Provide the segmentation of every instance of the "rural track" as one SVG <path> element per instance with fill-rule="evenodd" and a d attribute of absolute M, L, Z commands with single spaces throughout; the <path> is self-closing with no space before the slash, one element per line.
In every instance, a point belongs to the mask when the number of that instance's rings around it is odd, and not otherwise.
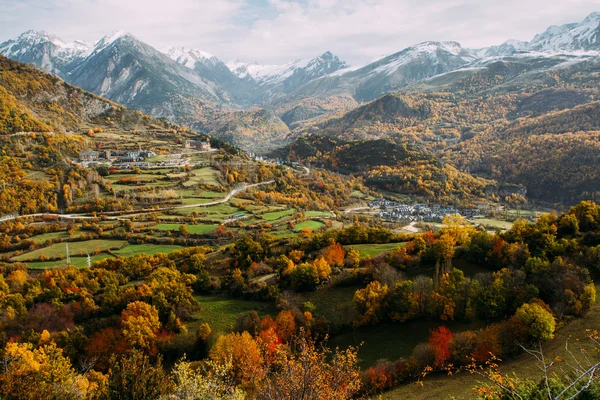
<path fill-rule="evenodd" d="M 275 180 L 271 180 L 254 184 L 249 184 L 245 183 L 231 190 L 225 198 L 218 200 L 206 203 L 191 204 L 158 208 L 134 210 L 130 211 L 118 211 L 102 213 L 95 216 L 87 215 L 90 213 L 72 214 L 44 213 L 38 213 L 22 215 L 12 215 L 0 217 L 0 223 L 11 220 L 33 217 L 54 217 L 73 220 L 91 220 L 105 215 L 108 219 L 117 220 L 122 219 L 126 216 L 130 217 L 155 212 L 169 211 L 173 210 L 200 207 L 208 207 L 228 202 L 233 197 L 237 194 L 251 188 L 275 183 Z"/>

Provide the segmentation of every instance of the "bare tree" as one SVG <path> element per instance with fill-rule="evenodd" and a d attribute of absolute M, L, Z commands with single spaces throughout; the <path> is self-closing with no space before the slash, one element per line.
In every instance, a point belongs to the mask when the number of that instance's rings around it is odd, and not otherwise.
<path fill-rule="evenodd" d="M 539 385 L 535 385 L 533 390 L 538 390 L 537 395 L 541 395 L 549 400 L 570 400 L 579 398 L 583 393 L 591 389 L 593 384 L 600 382 L 600 363 L 597 357 L 600 346 L 599 336 L 598 332 L 588 332 L 589 339 L 594 348 L 592 352 L 582 346 L 579 350 L 574 352 L 569 345 L 568 340 L 565 344 L 565 357 L 555 357 L 549 360 L 545 354 L 541 343 L 533 350 L 520 345 L 523 350 L 535 359 L 536 365 L 542 376 Z M 498 370 L 497 359 L 493 359 L 487 363 L 488 368 L 472 365 L 467 369 L 484 377 L 496 387 L 494 394 L 499 398 L 507 398 L 525 400 L 532 394 L 524 394 L 521 389 L 526 381 L 501 374 Z M 590 354 L 597 354 L 595 358 Z"/>

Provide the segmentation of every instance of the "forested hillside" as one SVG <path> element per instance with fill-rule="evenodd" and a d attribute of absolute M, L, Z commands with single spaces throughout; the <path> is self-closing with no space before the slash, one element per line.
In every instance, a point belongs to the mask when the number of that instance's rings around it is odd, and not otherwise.
<path fill-rule="evenodd" d="M 596 199 L 600 189 L 598 178 L 599 171 L 597 154 L 599 143 L 598 132 L 600 125 L 597 99 L 600 95 L 597 85 L 598 64 L 591 62 L 580 62 L 542 73 L 528 74 L 528 64 L 516 59 L 512 64 L 506 61 L 490 64 L 483 68 L 445 75 L 413 86 L 402 92 L 387 95 L 340 116 L 296 130 L 297 135 L 318 135 L 344 141 L 357 141 L 384 139 L 400 144 L 405 144 L 443 160 L 464 173 L 477 175 L 503 183 L 524 185 L 533 199 L 568 204 L 583 199 Z M 302 148 L 304 139 L 299 139 L 291 148 Z M 363 147 L 364 154 L 371 152 L 368 147 Z"/>
<path fill-rule="evenodd" d="M 291 159 L 347 174 L 352 174 L 363 177 L 365 183 L 383 190 L 420 196 L 432 200 L 465 205 L 488 198 L 495 198 L 495 182 L 475 177 L 459 171 L 436 156 L 418 149 L 414 145 L 398 144 L 388 139 L 353 141 L 346 141 L 329 136 L 321 136 L 313 134 L 299 138 L 288 148 L 288 155 Z"/>
<path fill-rule="evenodd" d="M 141 129 L 161 129 L 176 128 L 165 120 L 156 120 L 137 111 L 131 110 L 66 83 L 56 76 L 42 72 L 36 69 L 0 56 L 0 134 L 23 132 L 57 132 L 76 131 L 87 132 L 87 128 L 122 129 L 126 130 Z"/>

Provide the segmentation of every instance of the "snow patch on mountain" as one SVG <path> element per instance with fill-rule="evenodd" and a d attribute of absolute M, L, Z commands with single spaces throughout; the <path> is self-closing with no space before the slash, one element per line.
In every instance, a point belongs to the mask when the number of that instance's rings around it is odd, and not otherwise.
<path fill-rule="evenodd" d="M 596 12 L 591 14 L 580 23 L 572 23 L 559 26 L 551 26 L 544 32 L 535 36 L 528 47 L 531 50 L 552 51 L 569 50 L 600 50 L 600 13 Z"/>
<path fill-rule="evenodd" d="M 207 52 L 196 49 L 188 49 L 184 47 L 172 47 L 164 52 L 168 57 L 187 67 L 193 70 L 197 62 L 216 64 L 216 62 L 221 62 L 215 56 Z"/>
<path fill-rule="evenodd" d="M 42 58 L 45 69 L 54 65 L 52 58 L 57 58 L 66 63 L 76 57 L 84 57 L 88 55 L 93 47 L 89 44 L 82 41 L 66 42 L 54 35 L 43 31 L 33 30 L 29 30 L 17 37 L 0 44 L 0 53 L 11 58 L 17 59 L 36 48 L 39 48 L 41 53 L 41 47 L 46 46 L 50 47 L 43 52 Z"/>
<path fill-rule="evenodd" d="M 247 63 L 240 60 L 234 60 L 227 63 L 227 67 L 237 76 L 242 79 L 251 78 L 260 85 L 272 85 L 280 83 L 293 76 L 296 71 L 302 71 L 308 79 L 320 77 L 350 66 L 328 51 L 317 57 L 312 59 L 297 59 L 289 63 L 283 64 L 272 64 L 262 65 L 255 62 L 251 62 Z"/>
<path fill-rule="evenodd" d="M 476 57 L 462 48 L 458 42 L 423 42 L 379 61 L 381 65 L 371 71 L 371 75 L 383 74 L 390 75 L 402 67 L 418 60 L 428 60 L 434 65 L 440 63 L 444 57 L 453 56 L 464 61 L 465 64 L 476 60 Z"/>
<path fill-rule="evenodd" d="M 242 79 L 249 77 L 261 84 L 271 84 L 280 82 L 291 76 L 296 69 L 306 67 L 310 61 L 305 59 L 298 59 L 294 61 L 286 64 L 268 64 L 262 65 L 255 62 L 251 62 L 247 63 L 240 60 L 231 61 L 226 64 L 229 69 L 237 76 Z"/>
<path fill-rule="evenodd" d="M 119 39 L 123 37 L 129 36 L 133 36 L 127 32 L 123 30 L 116 30 L 109 34 L 105 36 L 96 42 L 95 41 L 93 50 L 90 55 L 97 54 L 112 44 Z"/>

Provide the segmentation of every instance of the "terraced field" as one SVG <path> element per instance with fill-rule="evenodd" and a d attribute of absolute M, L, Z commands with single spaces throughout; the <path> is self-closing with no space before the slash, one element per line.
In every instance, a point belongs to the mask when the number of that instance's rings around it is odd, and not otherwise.
<path fill-rule="evenodd" d="M 181 225 L 185 225 L 190 233 L 202 235 L 214 232 L 217 229 L 218 225 L 200 224 L 196 225 L 184 224 L 160 224 L 152 227 L 159 230 L 168 231 L 179 231 Z"/>
<path fill-rule="evenodd" d="M 71 256 L 92 254 L 96 252 L 104 251 L 110 249 L 118 249 L 127 246 L 128 242 L 123 240 L 110 240 L 96 239 L 85 241 L 68 243 L 69 251 Z M 13 257 L 12 261 L 33 261 L 39 259 L 40 256 L 45 256 L 49 258 L 66 257 L 66 243 L 56 243 L 47 247 L 39 249 L 14 257 Z"/>
<path fill-rule="evenodd" d="M 315 231 L 319 229 L 325 225 L 322 222 L 318 221 L 308 220 L 310 221 L 306 221 L 296 224 L 294 228 L 295 231 L 300 231 L 305 228 L 307 228 L 313 231 Z"/>

